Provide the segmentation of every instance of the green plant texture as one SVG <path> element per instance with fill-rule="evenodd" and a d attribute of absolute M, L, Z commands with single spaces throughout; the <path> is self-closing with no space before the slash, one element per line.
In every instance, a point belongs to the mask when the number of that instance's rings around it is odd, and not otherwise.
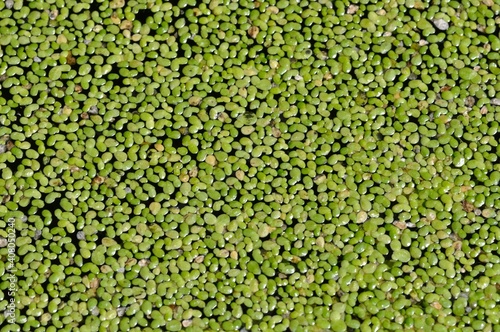
<path fill-rule="evenodd" d="M 13 307 L 0 315 L 0 331 L 69 332 L 235 331 L 239 332 L 276 331 L 421 331 L 500 332 L 500 146 L 500 0 L 200 0 L 4 0 L 0 6 L 0 309 Z"/>

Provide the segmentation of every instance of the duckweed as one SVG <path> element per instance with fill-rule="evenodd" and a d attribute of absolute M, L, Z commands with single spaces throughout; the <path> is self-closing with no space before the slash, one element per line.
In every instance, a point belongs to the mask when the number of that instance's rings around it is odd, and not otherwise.
<path fill-rule="evenodd" d="M 15 315 L 0 315 L 1 331 L 103 331 L 345 331 L 358 330 L 493 331 L 499 324 L 499 250 L 499 153 L 500 71 L 498 67 L 500 4 L 492 0 L 433 3 L 422 1 L 264 1 L 230 0 L 153 2 L 149 1 L 5 1 L 0 6 L 0 235 L 2 304 L 15 303 Z"/>

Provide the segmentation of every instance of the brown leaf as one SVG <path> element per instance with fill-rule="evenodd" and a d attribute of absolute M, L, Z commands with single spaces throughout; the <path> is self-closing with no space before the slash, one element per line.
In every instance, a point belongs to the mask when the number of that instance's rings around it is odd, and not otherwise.
<path fill-rule="evenodd" d="M 169 306 L 172 310 L 174 315 L 177 313 L 178 307 L 177 305 L 173 304 L 169 305 Z"/>
<path fill-rule="evenodd" d="M 465 200 L 462 203 L 462 204 L 464 211 L 469 212 L 475 211 L 474 210 L 475 208 L 473 204 Z"/>
<path fill-rule="evenodd" d="M 187 319 L 182 321 L 182 326 L 184 327 L 188 327 L 192 325 L 192 321 L 191 319 Z"/>
<path fill-rule="evenodd" d="M 13 141 L 9 139 L 6 143 L 5 145 L 6 145 L 7 150 L 9 150 L 10 151 L 15 145 Z"/>
<path fill-rule="evenodd" d="M 461 186 L 461 192 L 466 192 L 472 189 L 470 186 Z"/>
<path fill-rule="evenodd" d="M 200 96 L 193 96 L 189 98 L 188 102 L 190 106 L 196 106 L 200 104 L 202 99 Z"/>
<path fill-rule="evenodd" d="M 245 173 L 241 170 L 237 170 L 235 174 L 237 179 L 241 181 L 244 179 L 245 175 Z"/>
<path fill-rule="evenodd" d="M 189 132 L 187 127 L 182 127 L 178 129 L 182 136 L 183 135 L 187 135 Z"/>
<path fill-rule="evenodd" d="M 154 147 L 155 147 L 156 150 L 160 152 L 164 151 L 164 146 L 160 143 L 155 143 Z"/>
<path fill-rule="evenodd" d="M 60 12 L 56 9 L 52 10 L 49 14 L 49 16 L 50 20 L 54 20 L 58 17 L 59 13 Z"/>
<path fill-rule="evenodd" d="M 119 24 L 121 21 L 116 12 L 113 12 L 110 18 L 114 25 L 115 24 Z"/>
<path fill-rule="evenodd" d="M 404 222 L 400 221 L 397 221 L 393 222 L 393 225 L 400 229 L 401 230 L 403 230 L 407 228 L 407 224 Z"/>
<path fill-rule="evenodd" d="M 129 267 L 135 265 L 137 262 L 138 261 L 134 258 L 130 258 L 126 261 L 125 266 Z"/>
<path fill-rule="evenodd" d="M 291 262 L 295 264 L 301 261 L 301 258 L 297 256 L 294 255 L 293 257 L 292 255 Z"/>
<path fill-rule="evenodd" d="M 456 251 L 460 251 L 462 247 L 462 241 L 455 241 L 452 245 L 452 246 Z"/>
<path fill-rule="evenodd" d="M 105 181 L 105 177 L 101 176 L 97 176 L 92 180 L 92 184 L 101 184 Z"/>
<path fill-rule="evenodd" d="M 67 116 L 70 116 L 73 110 L 69 107 L 66 105 L 65 105 L 62 110 L 61 113 Z"/>
<path fill-rule="evenodd" d="M 194 262 L 199 264 L 202 263 L 205 257 L 204 255 L 201 255 L 197 256 L 194 260 Z"/>
<path fill-rule="evenodd" d="M 431 305 L 432 307 L 438 310 L 441 310 L 442 309 L 442 305 L 438 302 L 433 302 Z"/>
<path fill-rule="evenodd" d="M 96 296 L 96 289 L 91 288 L 86 292 L 87 296 L 91 298 Z"/>
<path fill-rule="evenodd" d="M 198 174 L 198 169 L 197 167 L 193 167 L 188 173 L 190 177 L 196 177 Z"/>
<path fill-rule="evenodd" d="M 67 65 L 68 63 L 71 67 L 72 66 L 76 64 L 76 58 L 72 55 L 71 51 L 69 51 L 67 57 L 66 56 Z"/>
<path fill-rule="evenodd" d="M 282 133 L 281 130 L 275 127 L 273 127 L 272 130 L 272 135 L 276 138 L 282 137 L 281 136 Z"/>
<path fill-rule="evenodd" d="M 133 26 L 132 22 L 128 20 L 123 20 L 120 25 L 120 29 L 125 30 L 131 30 Z"/>
<path fill-rule="evenodd" d="M 425 7 L 422 1 L 416 1 L 414 5 L 414 8 L 417 9 L 421 9 L 421 10 L 425 9 Z"/>
<path fill-rule="evenodd" d="M 93 289 L 97 289 L 99 287 L 100 281 L 98 278 L 95 278 L 91 280 L 89 285 L 90 287 L 88 288 Z"/>
<path fill-rule="evenodd" d="M 473 96 L 469 96 L 465 98 L 465 105 L 468 107 L 473 107 L 475 104 L 475 98 Z"/>
<path fill-rule="evenodd" d="M 8 195 L 3 196 L 2 200 L 2 204 L 4 204 L 10 201 L 11 200 L 11 196 L 7 194 Z"/>
<path fill-rule="evenodd" d="M 260 30 L 257 26 L 252 26 L 247 30 L 249 31 L 247 31 L 250 37 L 255 39 L 258 34 Z"/>
<path fill-rule="evenodd" d="M 359 6 L 357 5 L 351 4 L 347 9 L 347 14 L 351 15 L 356 13 L 359 8 Z"/>
<path fill-rule="evenodd" d="M 138 265 L 142 267 L 147 266 L 150 262 L 150 260 L 148 259 L 141 259 L 140 261 L 139 259 Z"/>

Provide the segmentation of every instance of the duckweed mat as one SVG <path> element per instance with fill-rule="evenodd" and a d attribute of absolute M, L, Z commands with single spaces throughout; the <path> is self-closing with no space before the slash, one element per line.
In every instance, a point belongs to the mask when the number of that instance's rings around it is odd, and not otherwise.
<path fill-rule="evenodd" d="M 0 285 L 1 331 L 32 331 L 36 332 L 155 331 L 500 331 L 499 166 L 500 78 L 500 0 L 429 1 L 417 0 L 152 1 L 148 0 L 7 0 L 0 2 Z"/>

